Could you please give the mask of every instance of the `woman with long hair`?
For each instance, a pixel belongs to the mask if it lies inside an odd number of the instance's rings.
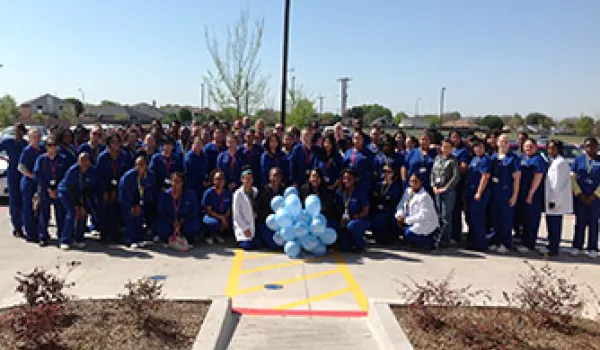
[[[282,180],[284,185],[290,182],[290,170],[288,158],[283,153],[280,139],[275,132],[267,138],[265,142],[265,151],[261,157],[261,165],[262,179],[263,183],[269,183],[269,173],[272,168],[276,167],[282,169]]]
[[[331,134],[327,134],[323,140],[322,151],[316,159],[315,168],[320,170],[325,184],[330,190],[332,190],[338,187],[340,183],[340,176],[342,168],[342,164],[343,160],[337,148],[334,136]]]

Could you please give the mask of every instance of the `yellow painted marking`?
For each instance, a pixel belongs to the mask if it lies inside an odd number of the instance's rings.
[[[280,280],[278,281],[268,283],[270,284],[285,285],[303,281],[331,275],[336,274],[341,272],[339,267],[335,269],[319,272],[303,276]],[[264,290],[264,285],[259,285],[235,291],[231,296],[236,296],[250,293],[258,291]]]
[[[234,295],[238,288],[238,286],[242,269],[242,265],[244,257],[244,250],[240,249],[235,249],[233,258],[232,265],[226,290],[225,294],[230,297]]]
[[[251,254],[245,254],[244,259],[245,260],[257,259],[259,258],[268,257],[272,256],[281,255],[281,253],[255,253]]]
[[[273,309],[279,310],[283,310],[292,309],[297,307],[324,300],[330,299],[335,297],[352,291],[352,287],[348,287],[334,291],[325,293],[304,299],[294,302],[278,306]]]
[[[348,285],[353,294],[356,301],[362,311],[368,311],[368,301],[364,293],[348,267],[339,253],[338,252],[335,256],[342,274]]]
[[[241,274],[248,274],[265,271],[272,270],[280,268],[289,267],[299,265],[304,263],[307,262],[316,260],[316,258],[312,258],[310,259],[306,259],[289,262],[270,265],[267,265],[249,269],[244,270],[240,270]]]

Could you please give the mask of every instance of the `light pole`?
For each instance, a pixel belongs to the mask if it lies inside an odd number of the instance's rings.
[[[200,90],[201,98],[201,109],[204,109],[205,95],[205,87],[204,83],[201,83],[201,92]]]
[[[422,100],[422,98],[420,97],[418,97],[415,102],[415,116],[416,118],[419,114],[419,105]]]
[[[78,88],[78,92],[80,92],[81,96],[81,100],[82,104],[85,104],[85,95],[84,91],[80,88]]]
[[[288,68],[289,39],[289,30],[290,12],[291,0],[285,0],[284,21],[284,28],[283,51],[282,58],[283,62],[282,67],[282,73],[281,96],[281,124],[285,127],[286,109],[287,78]]]
[[[444,85],[441,89],[440,94],[440,118],[443,118],[444,114],[444,103],[446,87]]]

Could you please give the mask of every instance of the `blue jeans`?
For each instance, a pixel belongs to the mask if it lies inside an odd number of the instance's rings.
[[[456,193],[455,189],[449,189],[449,190],[441,194],[435,196],[435,203],[440,222],[441,242],[445,244],[449,244],[451,238],[456,236],[456,232],[453,232],[454,228],[453,223],[455,213],[454,213],[456,201]]]

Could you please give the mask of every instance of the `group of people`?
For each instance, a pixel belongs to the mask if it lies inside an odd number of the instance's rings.
[[[392,136],[375,127],[366,135],[361,116],[353,119],[354,133],[346,137],[340,124],[324,133],[316,121],[303,130],[278,124],[270,130],[262,119],[253,124],[247,116],[231,124],[214,121],[204,124],[195,121],[188,127],[174,121],[165,131],[158,120],[149,126],[131,125],[104,130],[101,125],[94,125],[90,130],[78,125],[74,130],[54,128],[42,143],[40,131],[16,124],[14,138],[0,141],[0,150],[9,155],[8,182],[10,214],[14,235],[44,246],[49,240],[50,208],[54,210],[60,248],[85,247],[85,232],[98,231],[102,242],[112,243],[121,242],[134,249],[152,241],[165,243],[174,236],[184,237],[190,244],[222,242],[232,236],[242,249],[282,249],[273,241],[273,232],[266,225],[266,219],[272,212],[269,203],[289,186],[296,187],[302,200],[312,194],[319,196],[328,225],[339,232],[334,250],[360,252],[367,247],[367,231],[379,243],[385,245],[397,241],[430,249],[455,245],[463,241],[474,250],[507,253],[515,244],[521,253],[536,249],[551,255],[559,254],[563,216],[574,211],[576,219],[572,254],[586,253],[590,257],[598,256],[598,220],[600,216],[600,161],[595,137],[584,140],[585,153],[569,165],[561,155],[563,143],[553,139],[547,145],[548,157],[541,157],[535,141],[522,134],[517,138],[518,152],[510,151],[508,135],[492,131],[481,139],[473,135],[463,138],[457,130],[444,137],[434,130],[426,130],[417,139],[399,130]],[[546,213],[548,246],[536,247],[542,211]],[[468,226],[467,235],[462,234],[463,212]],[[584,251],[585,230],[589,239]]]

